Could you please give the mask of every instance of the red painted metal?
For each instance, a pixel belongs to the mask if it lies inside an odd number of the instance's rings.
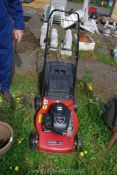
[[[89,14],[96,13],[97,13],[97,7],[95,6],[90,6],[88,12]]]
[[[59,100],[61,101],[55,100],[51,100],[44,97],[43,100],[42,106],[37,113],[36,118],[36,127],[37,133],[39,137],[38,142],[38,150],[43,152],[54,153],[69,153],[74,152],[74,148],[75,136],[79,127],[78,120],[78,118],[75,111],[74,110],[74,101],[72,100]],[[48,113],[49,110],[51,105],[56,102],[60,102],[64,104],[68,107],[71,112],[72,122],[73,120],[73,130],[72,135],[68,136],[67,134],[59,135],[56,134],[49,131],[47,132],[43,131],[42,127],[43,127],[42,123],[42,119],[44,114]]]

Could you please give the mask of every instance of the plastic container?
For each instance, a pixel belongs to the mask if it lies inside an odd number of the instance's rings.
[[[89,42],[83,42],[79,41],[79,50],[83,50],[86,51],[90,50],[90,51],[95,49],[95,43],[92,37],[90,35],[89,38]],[[75,35],[76,40],[77,38],[76,33]]]
[[[12,144],[13,138],[13,131],[11,127],[11,126],[4,122],[1,122],[0,120],[0,154],[3,154],[7,152],[10,148]]]

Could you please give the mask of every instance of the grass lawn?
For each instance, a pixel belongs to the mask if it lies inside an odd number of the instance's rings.
[[[82,138],[84,147],[83,150],[83,154],[76,152],[72,154],[60,155],[49,154],[43,153],[38,152],[37,150],[33,151],[29,149],[29,136],[31,131],[34,130],[34,109],[32,108],[32,104],[34,97],[37,93],[37,83],[35,75],[23,76],[15,75],[12,85],[11,90],[16,100],[16,109],[11,109],[5,102],[0,99],[0,111],[3,115],[3,121],[10,123],[13,128],[14,132],[14,141],[12,146],[10,150],[4,155],[0,156],[0,175],[41,175],[45,174],[56,175],[60,174],[61,175],[67,174],[68,175],[104,175],[117,175],[117,141],[111,149],[106,148],[106,143],[107,145],[110,133],[105,124],[102,115],[103,111],[103,107],[100,101],[97,97],[94,97],[91,93],[87,93],[83,91],[82,86],[77,85],[76,91],[77,97],[79,104],[78,112],[80,127],[79,132]]]

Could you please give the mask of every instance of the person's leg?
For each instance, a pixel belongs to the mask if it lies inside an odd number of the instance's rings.
[[[0,79],[1,89],[1,93],[6,96],[6,99],[8,96],[8,101],[12,100],[9,98],[11,98],[9,92],[11,80],[12,73],[13,61],[13,43],[12,36],[8,35],[9,36],[0,37]]]

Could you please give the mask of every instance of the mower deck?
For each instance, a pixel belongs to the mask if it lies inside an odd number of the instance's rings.
[[[71,111],[71,115],[73,122],[73,131],[71,135],[69,136],[66,135],[68,134],[59,135],[55,135],[57,134],[47,131],[43,131],[42,124],[44,114],[48,113],[48,111],[51,105],[54,103],[58,102],[59,101],[54,100],[48,100],[46,97],[45,99],[44,97],[43,102],[41,109],[38,112],[36,118],[36,125],[37,133],[39,134],[38,139],[38,149],[43,152],[54,153],[70,153],[74,151],[75,145],[74,146],[75,140],[75,136],[78,129],[78,118],[74,110],[73,103],[74,105],[74,101],[72,100],[64,100],[60,101],[61,102],[67,106]]]

